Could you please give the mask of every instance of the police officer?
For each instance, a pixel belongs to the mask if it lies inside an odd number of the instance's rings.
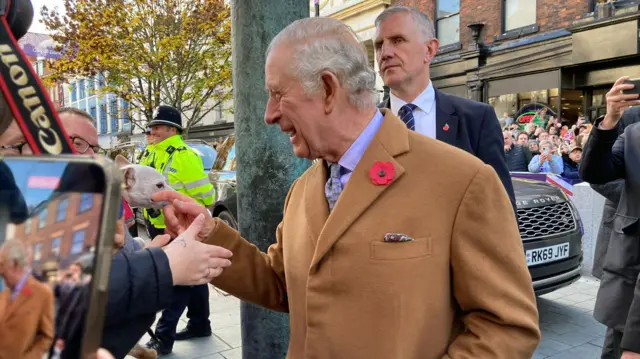
[[[183,131],[181,114],[178,110],[170,106],[158,106],[154,114],[153,119],[149,124],[154,141],[154,148],[141,163],[155,168],[166,177],[170,186],[174,189],[189,196],[208,208],[214,203],[214,189],[204,171],[202,162],[199,156],[183,142],[181,135]],[[172,303],[163,313],[156,327],[156,337],[145,345],[149,348],[155,349],[159,355],[171,354],[174,340],[184,340],[197,337],[211,336],[211,329],[209,318],[208,285],[190,287],[174,287]],[[147,214],[150,222],[148,228],[151,238],[164,233],[164,218],[161,210],[149,210]],[[184,330],[176,334],[176,329],[178,321],[187,306],[188,325]]]
[[[145,161],[148,156],[154,151],[154,138],[151,132],[151,127],[147,127],[145,132],[147,145],[145,149],[140,155],[138,159],[138,163],[141,164]]]

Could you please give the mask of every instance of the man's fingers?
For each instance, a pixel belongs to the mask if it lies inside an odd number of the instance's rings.
[[[616,95],[608,96],[607,99],[608,102],[613,103],[625,101],[634,100],[638,99],[640,96],[637,94],[620,94]]]
[[[201,231],[204,225],[205,220],[205,216],[203,214],[199,214],[191,224],[181,236],[181,237],[193,239],[197,238],[198,233]]]
[[[212,268],[209,272],[207,276],[205,278],[205,283],[209,283],[210,282],[215,278],[219,276],[223,272],[223,268],[219,267],[217,268]]]
[[[207,245],[207,252],[210,258],[231,258],[233,254],[231,251],[225,248],[219,246],[211,245]]]
[[[208,265],[209,268],[217,268],[221,267],[222,268],[226,268],[231,266],[231,262],[227,259],[221,258],[209,258]]]
[[[195,201],[188,196],[176,191],[168,190],[166,191],[161,191],[156,193],[152,195],[152,200],[155,202],[160,202],[165,201],[170,203],[175,200],[179,200],[187,202]]]
[[[197,203],[181,201],[182,200],[174,200],[173,205],[178,212],[182,214],[189,215],[195,217],[201,214],[205,215],[206,217],[210,217],[209,211],[203,206]]]
[[[617,86],[624,83],[623,82],[631,78],[628,76],[624,76],[616,80],[613,87],[615,88]]]

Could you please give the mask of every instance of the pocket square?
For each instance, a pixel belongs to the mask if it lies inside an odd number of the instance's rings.
[[[404,242],[413,241],[414,239],[402,233],[386,233],[384,237],[384,242]]]

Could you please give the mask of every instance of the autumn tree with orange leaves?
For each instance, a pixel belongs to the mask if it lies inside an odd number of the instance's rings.
[[[232,97],[231,50],[231,25],[229,5],[222,0],[64,0],[65,13],[61,14],[57,8],[49,9],[45,6],[41,9],[42,21],[52,33],[52,37],[58,44],[63,57],[51,63],[53,74],[45,80],[54,82],[77,77],[86,77],[102,74],[105,79],[104,85],[95,91],[99,94],[111,93],[130,102],[130,110],[137,111],[143,114],[144,119],[138,123],[134,118],[129,118],[135,126],[143,129],[152,118],[154,109],[161,104],[167,104],[175,107],[183,113],[183,122],[187,130]]]

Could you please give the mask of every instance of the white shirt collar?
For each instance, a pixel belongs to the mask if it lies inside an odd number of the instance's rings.
[[[417,106],[416,111],[420,110],[426,113],[430,113],[434,107],[435,101],[435,91],[430,80],[427,88],[414,99],[411,103]],[[397,116],[399,109],[408,103],[397,97],[392,93],[390,93],[390,98],[391,110],[393,114]]]

